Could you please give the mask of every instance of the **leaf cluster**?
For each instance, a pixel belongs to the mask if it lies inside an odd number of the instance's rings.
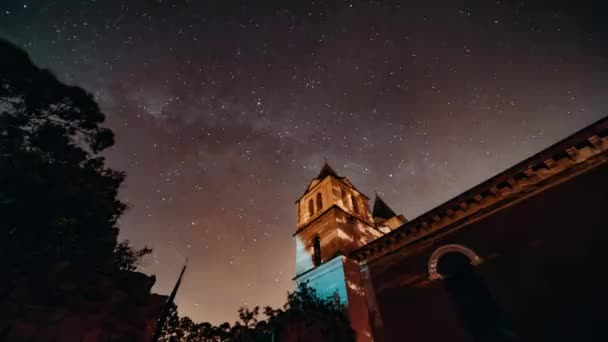
[[[262,309],[258,306],[253,308],[241,307],[238,311],[239,320],[232,325],[226,322],[218,326],[207,323],[195,323],[188,317],[179,317],[176,306],[171,307],[169,316],[164,326],[161,341],[166,342],[184,341],[193,342],[260,342],[283,341],[306,341],[303,337],[316,334],[323,335],[323,341],[347,342],[354,341],[355,336],[348,319],[344,306],[336,295],[329,298],[323,298],[317,295],[315,289],[305,284],[300,284],[296,290],[288,293],[286,302],[282,308],[278,309],[267,306]]]

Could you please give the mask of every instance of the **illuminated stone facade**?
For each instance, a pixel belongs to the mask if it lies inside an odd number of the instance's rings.
[[[603,250],[608,242],[608,226],[605,211],[608,206],[608,117],[592,125],[420,216],[410,221],[395,213],[380,198],[376,198],[373,211],[369,211],[368,198],[326,164],[297,203],[297,229],[294,235],[297,248],[296,282],[307,281],[323,295],[337,293],[346,305],[359,341],[562,341],[603,339],[602,320],[604,309],[600,303],[607,298],[601,269],[605,268]]]
[[[374,208],[374,212],[370,211],[367,196],[358,191],[348,179],[340,176],[326,163],[317,177],[311,181],[305,193],[296,203],[297,215],[297,229],[294,235],[296,242],[296,283],[306,282],[324,296],[338,295],[347,306],[353,327],[358,332],[358,341],[373,341],[364,286],[358,263],[347,256],[406,222],[404,217],[396,214],[377,196]]]

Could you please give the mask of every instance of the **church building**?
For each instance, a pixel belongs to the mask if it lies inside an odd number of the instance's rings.
[[[608,117],[593,124],[431,210],[410,220],[398,214],[377,195],[370,210],[370,199],[345,177],[337,173],[327,162],[296,203],[297,221],[294,235],[296,246],[296,283],[306,282],[322,296],[338,296],[345,305],[358,341],[577,341],[608,340],[604,327],[606,290],[604,253],[608,240]]]

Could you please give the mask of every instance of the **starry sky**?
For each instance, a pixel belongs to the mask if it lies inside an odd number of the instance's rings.
[[[1,0],[0,5],[0,36],[21,45],[39,65],[53,70],[62,81],[84,87],[95,94],[117,136],[115,148],[107,152],[108,164],[129,174],[120,196],[131,206],[120,222],[121,237],[155,249],[142,265],[142,271],[158,276],[154,291],[168,294],[186,257],[190,265],[176,300],[181,313],[199,321],[234,322],[239,305],[282,305],[295,271],[295,202],[327,158],[332,166],[371,198],[377,191],[396,211],[411,219],[577,130],[606,115],[608,85],[607,28],[597,1],[547,1],[435,0],[413,1],[294,1],[94,0]]]

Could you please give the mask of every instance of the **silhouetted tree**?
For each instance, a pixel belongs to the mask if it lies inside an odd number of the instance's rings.
[[[172,304],[171,305],[168,311],[166,320],[162,330],[162,334],[158,341],[163,342],[168,342],[181,341],[184,335],[184,333],[180,326],[180,319],[178,315],[176,305]]]
[[[220,342],[228,341],[233,342],[309,341],[330,342],[350,342],[355,341],[355,334],[351,327],[344,307],[337,296],[326,298],[319,297],[314,289],[302,283],[295,291],[288,293],[286,304],[280,309],[274,309],[268,306],[263,309],[264,318],[260,317],[260,307],[255,307],[251,310],[242,306],[238,311],[239,320],[231,327],[229,323],[224,323],[219,326],[214,326],[209,323],[194,324],[188,317],[179,318],[174,306],[163,329],[162,342],[175,341]]]
[[[238,315],[240,320],[246,328],[254,328],[255,326],[258,322],[259,310],[259,306],[256,306],[252,309],[254,310],[250,310],[246,307],[242,307],[238,309]]]
[[[355,341],[355,334],[351,327],[345,306],[341,302],[336,292],[332,297],[326,298],[319,296],[314,288],[310,287],[305,283],[300,283],[295,291],[288,293],[287,301],[282,311],[275,315],[275,321],[271,323],[273,327],[273,333],[277,336],[277,340],[284,341],[293,341],[304,342],[308,341],[345,342]]]
[[[147,255],[152,253],[152,249],[145,246],[141,249],[135,249],[131,244],[129,240],[124,240],[116,245],[114,252],[114,266],[119,269],[123,270],[132,271],[136,270],[142,258]]]
[[[24,51],[4,40],[0,40],[0,215],[0,266],[23,269],[44,266],[59,260],[65,260],[86,265],[105,263],[114,264],[123,269],[133,269],[139,257],[149,253],[148,249],[133,251],[128,243],[116,246],[117,221],[127,206],[116,197],[125,174],[106,167],[101,152],[113,145],[114,137],[111,130],[101,127],[105,117],[92,95],[79,87],[63,84],[49,71],[36,67]],[[118,255],[113,257],[115,249]]]

